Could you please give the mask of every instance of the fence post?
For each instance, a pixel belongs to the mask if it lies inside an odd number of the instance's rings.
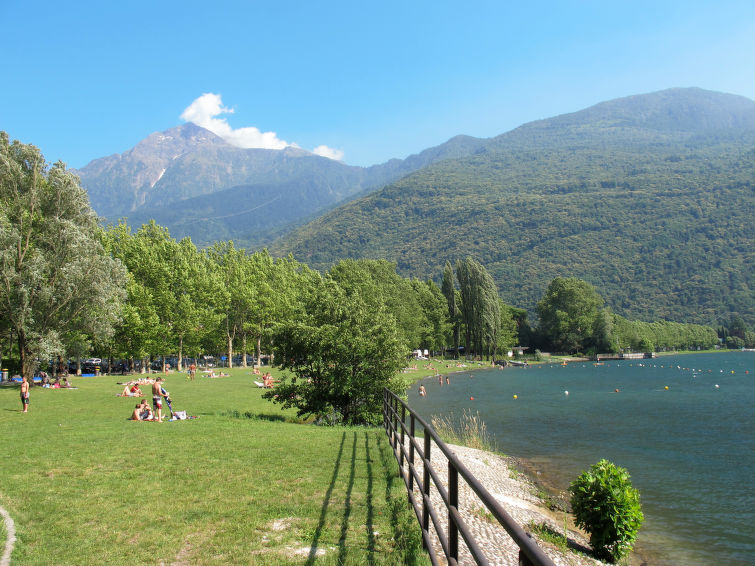
[[[393,425],[393,432],[394,436],[393,447],[395,448],[398,443],[398,436],[396,433],[396,427],[398,424],[398,397],[394,396],[392,397],[393,403],[393,421],[392,419]]]
[[[414,414],[410,412],[410,432],[409,455],[409,484],[408,489],[410,492],[413,491],[414,476],[412,472],[413,472],[414,468],[414,457],[415,419]]]
[[[423,493],[425,497],[423,497],[423,521],[422,528],[425,532],[429,532],[429,520],[430,516],[429,512],[430,490],[430,482],[431,438],[428,431],[424,429],[424,447],[423,470]]]
[[[458,471],[455,465],[449,460],[448,465],[449,504],[448,516],[449,536],[449,549],[450,557],[454,560],[458,560],[458,527],[454,517],[451,512],[452,508],[458,510]]]
[[[518,561],[518,566],[534,566],[534,565],[524,553],[520,548],[519,552]]]
[[[405,439],[405,435],[404,428],[405,430],[406,411],[406,407],[402,402],[401,407],[401,417],[402,421],[401,432],[401,440],[400,438],[402,449],[400,459],[400,467],[403,468],[404,462],[404,451],[403,451]]]

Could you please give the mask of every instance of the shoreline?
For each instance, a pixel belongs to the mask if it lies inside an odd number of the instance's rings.
[[[560,510],[563,504],[564,509],[569,509],[569,492],[559,487],[560,478],[556,478],[546,471],[542,471],[536,463],[529,459],[518,457],[511,457],[514,461],[520,464],[524,469],[520,470],[534,485],[547,494]],[[628,555],[623,563],[633,566],[646,566],[654,563],[661,558],[660,554],[655,552],[638,538],[633,547],[632,552]],[[573,516],[571,512],[567,511],[571,521],[573,522]],[[588,539],[587,533],[582,533]],[[641,528],[640,537],[642,532]]]
[[[557,566],[602,566],[606,563],[591,557],[588,536],[574,525],[570,514],[548,508],[538,493],[539,483],[522,470],[520,459],[488,451],[447,443],[448,448],[457,456],[468,470],[491,494],[515,522],[538,541],[538,545]],[[482,504],[465,482],[459,481],[459,511],[489,561],[498,564],[518,564],[518,548],[500,524],[487,513]],[[545,526],[549,530],[563,537],[565,528],[567,540],[560,545],[546,541],[532,531],[532,524]],[[445,484],[447,476],[447,463],[440,450],[431,452],[433,466]],[[459,564],[473,564],[472,558],[462,541],[460,541]],[[431,499],[436,510],[443,506],[436,489],[431,489]],[[446,513],[439,512],[443,528],[447,531]],[[442,550],[436,538],[433,545],[438,555],[442,557]]]
[[[494,491],[467,462],[481,459],[467,456],[474,451],[484,454],[483,460],[503,462],[497,465],[507,477],[513,475],[509,485],[518,495],[506,497],[507,505],[503,505],[509,513],[509,506],[526,508],[532,504],[534,498],[538,510],[530,510],[542,518],[542,522],[547,524],[556,531],[563,533],[564,527],[564,513],[568,518],[569,548],[589,548],[589,535],[575,526],[570,508],[568,492],[558,486],[563,483],[561,478],[541,469],[540,465],[526,458],[494,451],[481,450],[447,443],[448,447],[454,451],[477,479],[494,495]],[[639,539],[635,542],[632,552],[621,562],[627,566],[645,566],[656,563],[663,556],[649,548]],[[442,368],[450,371],[438,371],[434,374],[417,375],[407,387],[407,391],[425,379],[435,378],[439,375],[457,375],[482,370],[498,369],[504,371],[511,368],[504,368],[491,365],[479,365],[475,362],[475,366],[463,368]],[[554,560],[557,564],[565,564],[579,566],[586,564],[597,565],[608,564],[586,555],[571,553],[565,554],[551,544],[543,541],[538,535],[533,534],[542,548],[553,547],[554,552],[559,552],[565,562]],[[527,362],[533,365],[555,365],[563,363],[564,359],[553,359],[536,362]],[[521,527],[530,532],[527,524],[517,521]],[[680,352],[666,352],[658,355],[676,355]],[[682,353],[692,354],[708,352],[687,351]],[[474,466],[478,471],[483,470],[479,465]],[[436,359],[435,364],[441,365]]]

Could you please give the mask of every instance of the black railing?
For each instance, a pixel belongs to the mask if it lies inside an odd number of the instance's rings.
[[[433,543],[434,538],[431,532],[431,522],[449,565],[456,566],[459,558],[459,534],[473,558],[478,565],[488,565],[488,560],[461,515],[458,508],[459,480],[460,476],[479,498],[481,502],[506,531],[519,548],[518,562],[522,566],[554,566],[554,564],[523,528],[519,526],[480,482],[476,479],[438,436],[434,430],[402,400],[389,390],[385,388],[383,404],[384,425],[408,491],[408,496],[422,530],[423,542],[433,565],[439,564]],[[448,461],[448,489],[443,483],[431,464],[431,449],[433,441]],[[445,506],[448,517],[448,534],[444,529],[437,512],[431,504],[430,495],[433,484]],[[423,447],[419,446],[415,431],[417,422],[423,428]],[[415,454],[419,455],[422,465],[422,478],[418,472],[415,463]],[[421,493],[421,505],[417,498]],[[407,427],[407,414],[410,422]]]

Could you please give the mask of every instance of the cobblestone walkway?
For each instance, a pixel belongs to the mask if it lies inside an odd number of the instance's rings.
[[[524,475],[517,472],[511,459],[491,453],[461,446],[448,445],[467,468],[487,489],[513,519],[526,530],[529,523],[544,524],[558,533],[564,533],[563,517],[546,509],[536,494],[536,488]],[[495,565],[518,565],[518,547],[501,525],[486,510],[479,498],[460,476],[459,481],[459,511],[489,562]],[[570,551],[564,552],[554,545],[538,541],[540,547],[557,566],[592,566],[605,564],[587,556]],[[431,454],[432,465],[447,488],[448,467],[446,458],[433,443]],[[438,512],[442,530],[448,533],[447,512],[438,490],[433,486],[430,497],[434,507]],[[460,535],[459,540],[459,566],[476,564]],[[570,546],[586,548],[589,543],[581,533],[570,530],[568,536]],[[440,561],[445,564],[445,557],[435,529],[430,527],[435,539],[434,549]],[[422,461],[415,454],[415,464],[422,478]],[[421,505],[421,495],[415,484],[415,496]],[[408,471],[408,464],[404,463],[404,469]]]

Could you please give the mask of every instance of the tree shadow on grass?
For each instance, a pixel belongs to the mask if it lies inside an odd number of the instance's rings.
[[[330,484],[326,493],[320,515],[318,524],[311,544],[306,566],[313,566],[316,557],[318,545],[324,526],[331,497],[335,486],[339,471],[346,437],[345,431],[342,435],[341,442],[335,462]]]
[[[229,411],[222,411],[216,414],[220,416],[226,416],[232,418],[238,419],[261,420],[273,422],[299,422],[283,415],[260,413],[253,413],[250,411],[227,410]],[[214,413],[206,413],[211,415]]]
[[[366,479],[364,498],[365,516],[364,525],[356,525],[360,530],[359,537],[364,536],[366,540],[366,563],[370,566],[384,562],[376,556],[378,551],[375,530],[375,482],[385,481],[385,501],[389,514],[394,538],[399,542],[397,562],[409,564],[425,563],[418,559],[417,552],[422,556],[421,541],[417,549],[409,548],[410,542],[406,531],[420,531],[412,512],[407,509],[404,489],[397,490],[398,472],[387,440],[382,434],[367,430],[362,432],[353,431],[353,438],[344,431],[337,453],[329,486],[324,498],[318,523],[311,541],[306,566],[313,566],[316,561],[318,548],[328,523],[328,515],[337,486],[343,486],[344,494],[336,564],[345,564],[349,562],[349,546],[354,544],[354,536],[349,543],[349,530],[353,529],[351,520],[354,509],[354,490],[358,473],[362,473],[361,462],[358,458],[358,451],[363,447],[364,455],[364,472]],[[348,442],[352,442],[350,463],[343,461]],[[360,434],[365,435],[360,443]]]

